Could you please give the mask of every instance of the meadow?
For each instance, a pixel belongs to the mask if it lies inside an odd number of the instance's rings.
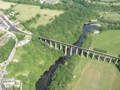
[[[72,81],[72,82],[68,84],[67,90],[120,90],[120,73],[116,67],[112,64],[101,62],[95,61],[97,60],[93,60],[86,58],[81,58],[80,62],[77,64],[73,72],[74,76],[75,76]]]
[[[91,49],[95,48],[102,49],[102,50],[106,50],[108,54],[109,54],[113,55],[118,56],[119,53],[120,55],[120,46],[119,48],[120,44],[120,35],[119,37],[120,33],[120,30],[111,30],[102,32],[101,33],[97,35],[93,35],[92,42],[90,48],[93,48]]]
[[[11,9],[15,12],[19,12],[21,14],[17,15],[17,20],[19,20],[21,22],[25,22],[25,21],[30,19],[36,16],[36,14],[40,14],[40,16],[37,20],[36,23],[32,23],[28,26],[36,28],[37,26],[41,25],[45,25],[49,23],[50,22],[56,17],[54,16],[57,16],[63,13],[63,11],[61,10],[53,10],[45,9],[41,9],[40,6],[29,5],[25,4],[19,4],[17,5]],[[50,20],[51,18],[52,20]]]
[[[16,5],[16,3],[5,2],[1,0],[0,1],[0,9],[8,9],[12,6],[10,5]]]

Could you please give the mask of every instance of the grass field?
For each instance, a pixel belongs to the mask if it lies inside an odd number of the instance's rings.
[[[1,0],[0,1],[0,9],[7,9],[11,7],[11,5],[16,5],[16,3],[5,2]]]
[[[13,9],[15,12],[19,12],[20,13],[17,17],[17,18],[19,21],[23,21],[23,22],[27,20],[31,19],[31,18],[36,16],[36,14],[40,14],[41,16],[37,21],[37,22],[30,25],[30,27],[35,27],[39,25],[45,25],[51,21],[49,20],[53,18],[54,20],[55,14],[57,16],[63,13],[63,11],[61,10],[54,10],[44,9],[40,9],[40,6],[36,6],[23,4],[18,4],[20,5],[16,5]]]
[[[116,57],[119,53],[120,55],[120,30],[108,30],[110,31],[105,31],[97,35],[94,35],[92,41],[91,48],[97,48],[105,50],[107,50],[107,54],[108,53],[112,55],[116,55]]]
[[[120,14],[119,14],[115,12],[107,12],[106,15],[104,15],[105,20],[112,21],[119,21],[120,19]]]
[[[76,78],[73,78],[72,82],[67,86],[67,90],[120,90],[120,73],[117,69],[113,64],[110,64],[102,62],[98,62],[98,61],[85,58],[82,58],[82,59],[76,66],[73,73],[75,77]]]

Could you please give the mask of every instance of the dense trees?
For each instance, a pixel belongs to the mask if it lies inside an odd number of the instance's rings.
[[[0,48],[0,62],[2,62],[6,60],[7,60],[8,57],[14,45],[15,41],[12,39],[10,39],[5,46],[1,47]]]
[[[58,17],[56,16],[54,21],[51,23],[45,26],[38,26],[37,30],[38,32],[41,36],[45,36],[50,38],[54,38],[53,39],[62,41],[67,42],[72,44],[72,43],[76,42],[76,41],[79,37],[81,33],[83,25],[84,25],[84,23],[93,18],[97,18],[95,17],[97,16],[95,12],[90,9],[90,10],[80,5],[73,5],[72,8],[68,9],[70,10],[64,11],[66,12]]]
[[[18,3],[26,4],[39,5],[39,0],[3,0],[5,1]]]
[[[52,78],[52,82],[50,86],[49,85],[48,90],[66,90],[66,88],[68,84],[72,79],[74,75],[73,74],[73,70],[75,66],[79,60],[80,59],[76,56],[78,55],[76,55],[72,57],[68,60],[62,65],[61,64],[53,75]]]

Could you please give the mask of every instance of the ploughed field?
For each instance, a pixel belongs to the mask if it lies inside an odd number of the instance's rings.
[[[120,90],[120,73],[116,67],[112,64],[101,62],[100,62],[93,60],[85,58],[82,58],[82,59],[79,64],[78,62],[75,68],[73,73],[74,75],[72,82],[68,84],[67,89],[68,90]]]

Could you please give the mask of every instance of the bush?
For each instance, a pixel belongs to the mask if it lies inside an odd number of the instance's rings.
[[[36,14],[37,19],[38,18],[42,16],[40,14]]]

